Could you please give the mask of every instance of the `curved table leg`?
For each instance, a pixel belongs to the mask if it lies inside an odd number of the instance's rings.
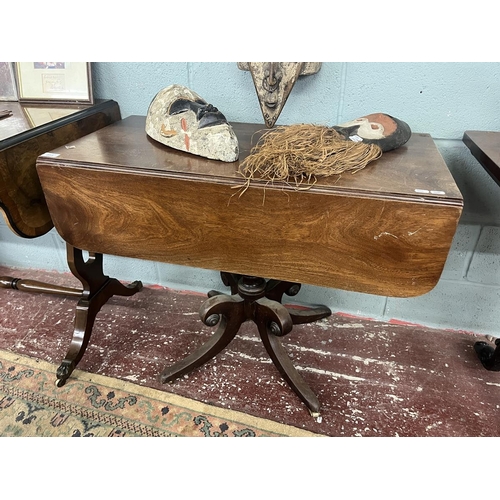
[[[281,303],[283,295],[294,296],[298,294],[302,286],[298,283],[284,281],[274,280],[272,279],[267,282],[266,287],[266,297]]]
[[[495,339],[495,348],[485,342],[477,342],[474,344],[474,348],[482,364],[487,370],[494,371],[500,371],[500,338]]]
[[[199,367],[214,357],[224,349],[233,339],[238,331],[241,324],[244,320],[244,304],[243,299],[233,296],[221,295],[217,295],[208,299],[202,306],[200,312],[200,319],[208,326],[214,326],[219,323],[218,329],[209,340],[198,348],[185,358],[174,364],[164,369],[160,377],[162,383],[170,382]]]
[[[294,325],[311,323],[330,316],[331,315],[331,311],[328,307],[324,306],[315,306],[305,309],[287,308],[287,309],[292,319]]]
[[[279,303],[263,298],[256,302],[257,306],[255,314],[255,319],[261,339],[270,357],[280,373],[300,399],[305,403],[313,417],[317,418],[320,414],[320,404],[317,397],[298,372],[294,366],[278,337],[285,335],[292,329],[292,320],[286,308]]]
[[[142,283],[138,280],[127,286],[118,281],[103,274],[103,254],[89,253],[89,259],[85,262],[82,251],[67,244],[67,251],[68,263],[71,271],[81,282],[83,286],[82,298],[77,303],[72,341],[64,359],[58,368],[56,373],[57,379],[56,385],[59,387],[63,386],[83,356],[88,345],[96,316],[102,307],[113,295],[126,296],[131,296],[142,289]]]
[[[320,320],[331,315],[331,311],[328,307],[320,305],[321,306],[309,306],[302,309],[288,307],[287,309],[292,319],[293,324],[304,324]],[[283,295],[293,296],[297,295],[301,288],[301,284],[297,283],[273,280],[269,280],[266,287],[266,297],[281,303],[283,302]]]
[[[313,417],[318,417],[320,408],[319,400],[297,371],[278,338],[287,334],[292,330],[294,324],[307,322],[327,316],[332,313],[327,307],[321,307],[311,311],[291,311],[278,301],[267,297],[267,291],[273,297],[281,299],[282,294],[294,287],[298,291],[297,284],[275,281],[268,287],[269,282],[262,278],[221,273],[225,284],[238,293],[230,296],[216,291],[209,292],[209,297],[201,307],[200,317],[207,326],[214,326],[220,321],[219,328],[208,341],[182,360],[163,370],[160,377],[162,383],[171,381],[202,365],[223,350],[235,336],[244,321],[251,320],[256,324],[263,343],[273,362],[282,376],[308,408]]]

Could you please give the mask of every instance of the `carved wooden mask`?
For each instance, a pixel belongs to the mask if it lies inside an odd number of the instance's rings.
[[[318,73],[322,63],[286,62],[239,62],[238,69],[250,71],[258,97],[262,113],[267,127],[272,128],[277,120],[298,77]]]

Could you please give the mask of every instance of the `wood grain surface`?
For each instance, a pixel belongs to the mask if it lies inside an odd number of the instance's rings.
[[[9,227],[19,236],[30,238],[40,236],[48,232],[53,226],[36,170],[36,158],[41,154],[67,144],[72,141],[108,125],[120,119],[120,111],[117,103],[113,101],[106,101],[97,105],[78,110],[75,114],[37,128],[21,130],[14,129],[14,136],[5,138],[0,144],[0,209]]]

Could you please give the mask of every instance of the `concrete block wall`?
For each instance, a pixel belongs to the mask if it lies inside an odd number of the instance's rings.
[[[300,302],[325,304],[334,311],[377,319],[402,321],[446,329],[470,331],[500,337],[500,197],[500,187],[487,175],[462,142],[465,130],[500,130],[499,114],[500,88],[497,84],[500,71],[500,63],[344,63],[324,62],[318,75],[300,78],[293,89],[277,124],[286,124],[306,122],[332,125],[374,112],[384,112],[405,120],[414,132],[431,133],[464,197],[465,207],[441,279],[432,291],[422,296],[408,299],[384,297],[305,285],[294,299]],[[117,100],[123,117],[146,114],[149,104],[159,90],[173,83],[187,85],[222,111],[230,121],[263,122],[251,75],[237,68],[236,62],[212,63],[126,63],[101,62],[93,64],[95,97]],[[146,284],[158,284],[176,289],[204,292],[213,288],[224,290],[218,272],[113,256],[104,256],[105,273],[126,281],[140,279]],[[68,272],[64,243],[55,230],[42,237],[31,240],[23,239],[13,234],[4,222],[0,220],[0,264],[27,269],[37,268]]]

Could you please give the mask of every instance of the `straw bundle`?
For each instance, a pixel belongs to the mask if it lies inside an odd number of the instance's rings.
[[[250,154],[240,163],[240,172],[246,180],[245,185],[245,191],[252,179],[262,179],[272,181],[282,181],[294,184],[297,189],[306,189],[315,183],[318,177],[324,176],[339,175],[347,171],[354,173],[362,169],[369,163],[381,157],[382,151],[378,145],[355,142],[346,139],[331,127],[305,124],[280,126],[266,132],[252,149]]]

